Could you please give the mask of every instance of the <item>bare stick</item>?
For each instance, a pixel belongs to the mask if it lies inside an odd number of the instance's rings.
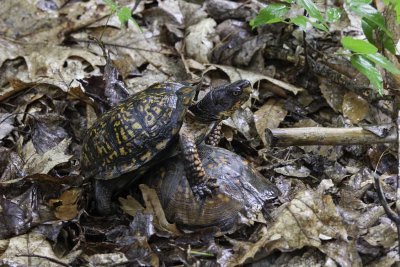
[[[304,128],[289,128],[267,129],[266,132],[266,138],[271,146],[313,145],[349,145],[360,144],[393,143],[397,142],[397,131],[395,128],[389,129],[387,135],[381,137],[361,127],[345,128],[336,128],[314,127],[308,127]]]

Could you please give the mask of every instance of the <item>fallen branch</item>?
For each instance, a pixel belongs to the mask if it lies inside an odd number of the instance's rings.
[[[366,144],[389,143],[397,143],[397,132],[396,128],[389,125],[377,125],[377,126],[342,128],[309,127],[301,128],[288,128],[266,129],[266,138],[271,146],[291,146],[295,145],[299,146],[310,145],[345,145]]]

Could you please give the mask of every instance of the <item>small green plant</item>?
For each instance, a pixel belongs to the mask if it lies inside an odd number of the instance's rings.
[[[138,24],[132,16],[132,14],[131,10],[127,7],[126,6],[122,7],[118,4],[112,0],[103,0],[107,6],[111,9],[112,13],[115,13],[117,16],[122,25],[125,25],[130,19],[142,32],[142,30]]]
[[[341,41],[342,46],[351,52],[349,55],[352,65],[359,71],[368,78],[372,86],[381,94],[383,87],[383,80],[381,74],[377,68],[378,66],[396,75],[400,74],[400,70],[395,67],[394,64],[379,52],[377,46],[380,44],[391,53],[395,54],[396,52],[394,41],[392,36],[386,25],[383,15],[370,5],[371,0],[346,0],[346,4],[352,12],[362,18],[362,28],[367,40],[360,40],[349,37],[343,37]],[[280,22],[295,24],[304,30],[309,24],[317,29],[328,32],[330,23],[340,20],[341,9],[335,8],[326,9],[325,17],[312,0],[287,0],[286,3],[279,3],[271,4],[262,9],[256,17],[250,21],[250,25],[254,28],[264,24],[270,24]],[[395,10],[396,14],[397,23],[400,23],[400,0],[386,0],[385,3]],[[288,15],[290,8],[302,7],[306,11],[308,16],[302,16],[290,17]]]

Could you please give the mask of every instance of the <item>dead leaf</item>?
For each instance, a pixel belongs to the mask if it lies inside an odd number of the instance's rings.
[[[180,232],[177,228],[175,224],[170,224],[167,220],[165,216],[164,210],[163,210],[159,199],[157,194],[155,190],[146,185],[142,184],[139,186],[142,193],[146,208],[146,212],[154,214],[154,226],[160,230],[168,233],[174,236],[178,236],[182,234]]]
[[[394,247],[397,243],[397,231],[395,226],[390,221],[388,222],[383,222],[378,225],[372,227],[368,229],[368,235],[361,237],[365,240],[371,245],[374,246],[381,246],[385,248],[389,248]]]
[[[14,237],[10,239],[6,250],[0,257],[0,264],[11,266],[31,266],[58,267],[61,265],[55,262],[61,262],[64,264],[68,264],[72,262],[81,254],[81,250],[74,251],[61,258],[57,257],[54,252],[52,246],[49,241],[46,240],[45,236],[34,232],[31,233]],[[49,259],[53,259],[55,261],[50,261]]]
[[[203,73],[207,73],[207,72],[212,70],[219,69],[226,73],[229,77],[231,82],[236,81],[242,79],[246,79],[250,81],[252,85],[257,82],[259,81],[266,80],[282,88],[291,92],[296,95],[297,95],[297,93],[304,90],[303,88],[297,87],[290,84],[270,77],[253,72],[229,66],[219,65],[213,64]]]
[[[207,18],[194,25],[190,26],[187,30],[188,34],[185,39],[185,46],[186,52],[189,57],[193,58],[197,61],[203,63],[209,63],[208,57],[213,48],[213,43],[211,39],[213,34],[215,31],[216,22],[212,18]]]
[[[259,136],[265,145],[267,145],[267,141],[265,135],[265,130],[268,128],[274,129],[279,127],[279,125],[287,115],[287,111],[284,108],[284,101],[282,100],[270,99],[254,113],[254,119],[257,132]]]
[[[303,166],[289,165],[285,165],[287,166],[276,168],[274,168],[274,171],[277,173],[287,176],[302,178],[304,178],[308,177],[311,173],[311,172],[307,167]]]
[[[144,210],[144,207],[134,198],[130,195],[129,195],[125,198],[121,198],[123,197],[118,198],[119,201],[121,205],[121,209],[126,213],[132,216],[135,216],[138,210]]]
[[[7,136],[7,135],[13,131],[14,127],[13,125],[14,121],[15,115],[8,113],[0,113],[0,140]]]
[[[356,124],[362,120],[368,115],[369,111],[369,105],[367,101],[358,95],[350,91],[350,92],[346,93],[344,97],[342,107],[343,115],[349,118],[353,124]]]
[[[238,253],[229,260],[229,265],[238,265],[242,264],[248,259],[254,257],[259,250],[263,248],[270,252],[276,249],[283,251],[289,251],[302,248],[306,246],[320,248],[323,242],[325,243],[331,240],[347,240],[347,233],[341,218],[337,212],[336,208],[330,195],[321,194],[310,190],[305,190],[298,193],[291,202],[284,204],[273,213],[274,218],[274,222],[268,226],[268,229],[263,230],[263,233],[258,235],[261,239],[247,247],[240,246],[233,249]]]
[[[114,252],[116,253],[112,253],[100,254],[100,253],[92,255],[87,257],[87,260],[90,264],[90,266],[108,266],[116,264],[120,264],[122,265],[129,262],[128,261],[128,260],[124,253],[120,252]]]
[[[54,207],[55,208],[55,212],[54,213],[57,218],[61,220],[70,220],[74,218],[78,215],[78,201],[82,193],[82,190],[78,188],[73,188],[63,192],[59,198],[55,199],[51,199],[48,201],[49,205]]]
[[[43,154],[42,155],[37,153],[31,140],[24,146],[23,151],[23,158],[25,162],[24,169],[28,174],[32,174],[39,173],[46,174],[58,164],[68,162],[72,155],[66,154],[66,151],[71,142],[71,139],[65,139],[57,145]]]

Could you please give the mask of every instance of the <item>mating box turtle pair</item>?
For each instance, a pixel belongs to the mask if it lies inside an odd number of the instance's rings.
[[[180,148],[187,181],[196,200],[202,202],[207,198],[218,185],[216,185],[217,179],[212,172],[206,171],[198,152],[197,146],[218,124],[222,120],[228,117],[248,99],[251,91],[251,83],[245,79],[212,89],[198,103],[192,104],[196,88],[186,83],[178,83],[170,82],[154,84],[145,90],[130,97],[102,115],[86,133],[83,143],[81,157],[81,166],[83,174],[87,178],[93,177],[95,182],[95,198],[97,211],[101,214],[108,214],[112,212],[111,199],[114,194],[139,178],[150,167],[171,156],[178,141]]]

